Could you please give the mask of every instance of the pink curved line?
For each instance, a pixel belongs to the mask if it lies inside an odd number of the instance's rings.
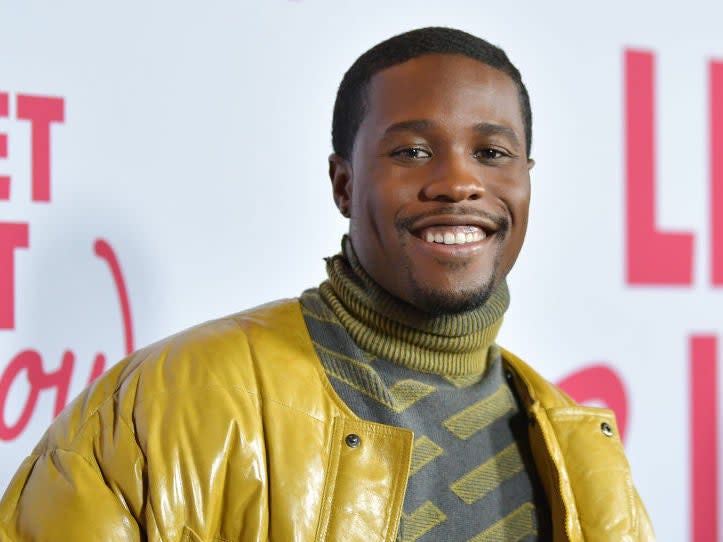
[[[126,355],[134,351],[131,312],[128,294],[122,272],[117,258],[112,248],[108,242],[102,239],[97,239],[94,244],[94,250],[96,255],[107,262],[110,268],[116,288],[121,306],[122,318],[124,327],[125,345]]]
[[[600,400],[609,408],[615,412],[621,438],[624,442],[626,436],[628,417],[628,401],[626,387],[620,375],[611,367],[603,364],[599,364],[582,368],[571,374],[556,384],[578,402],[585,402],[595,400]]]
[[[99,353],[95,356],[91,372],[88,379],[88,385],[94,381],[104,372],[106,363],[106,359],[104,353]]]

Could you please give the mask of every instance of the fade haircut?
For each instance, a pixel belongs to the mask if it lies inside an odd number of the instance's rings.
[[[517,87],[520,106],[525,133],[527,158],[530,157],[532,134],[532,118],[529,96],[518,69],[512,64],[503,50],[476,36],[456,29],[441,27],[428,27],[410,31],[390,38],[378,44],[361,55],[345,74],[337,92],[332,121],[332,143],[334,152],[346,160],[350,159],[356,135],[366,113],[368,88],[371,78],[377,73],[385,69],[423,55],[432,54],[458,54],[468,57],[505,73],[512,79]]]

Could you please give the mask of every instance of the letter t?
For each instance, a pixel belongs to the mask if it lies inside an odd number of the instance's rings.
[[[14,262],[14,253],[15,249],[28,247],[28,224],[20,223],[0,223],[0,329],[14,329],[15,325],[14,314],[15,267]]]

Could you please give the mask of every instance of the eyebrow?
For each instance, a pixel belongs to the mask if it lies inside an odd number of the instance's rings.
[[[383,137],[386,137],[391,134],[398,132],[415,131],[422,132],[428,130],[434,126],[434,123],[429,120],[418,119],[414,120],[403,121],[392,124],[385,129]]]
[[[392,124],[385,129],[383,137],[386,137],[393,133],[410,131],[423,132],[435,127],[432,121],[421,119],[414,120],[403,121]],[[480,134],[486,136],[497,135],[507,137],[515,145],[520,146],[520,141],[515,131],[508,127],[503,125],[492,123],[483,122],[475,125],[474,129]]]
[[[520,141],[514,130],[506,126],[490,123],[480,123],[475,126],[476,131],[485,136],[496,135],[507,137],[514,145],[520,146]]]

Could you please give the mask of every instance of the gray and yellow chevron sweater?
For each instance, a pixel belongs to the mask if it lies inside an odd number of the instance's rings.
[[[367,275],[355,256],[350,240],[345,236],[341,253],[327,260],[328,280],[301,295],[302,310],[314,347],[337,394],[359,418],[411,429],[415,435],[411,467],[398,539],[402,541],[526,541],[546,539],[548,517],[545,498],[536,478],[527,439],[527,421],[505,376],[500,353],[494,341],[509,303],[508,287],[503,282],[482,307],[465,313],[431,318],[388,294]]]

